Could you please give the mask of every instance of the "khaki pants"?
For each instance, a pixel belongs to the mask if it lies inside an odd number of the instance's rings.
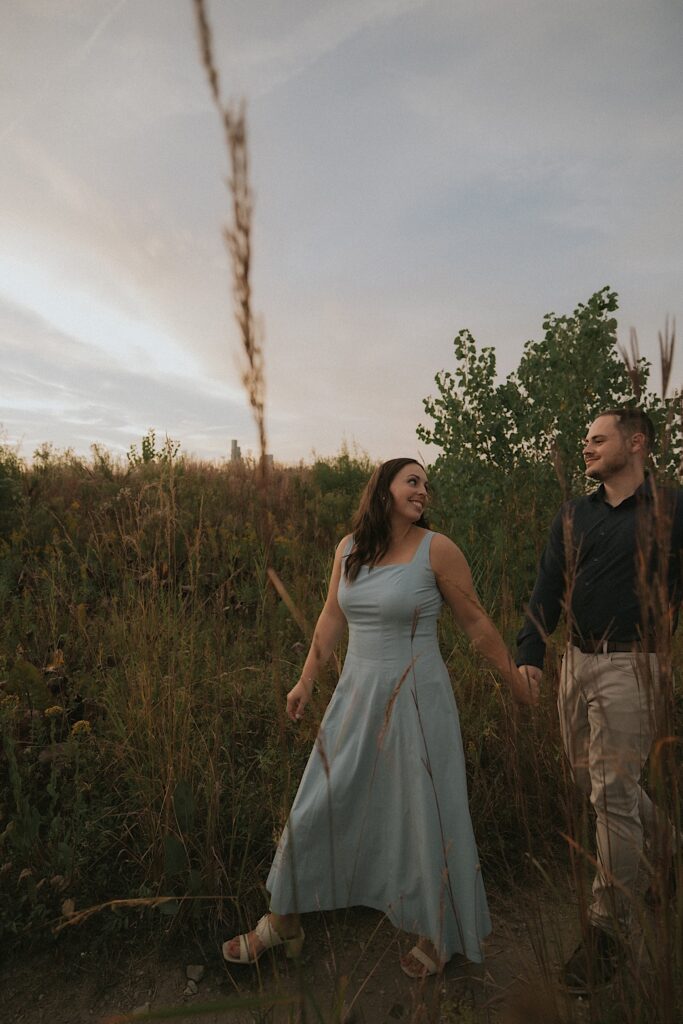
[[[640,653],[585,654],[571,645],[563,658],[558,699],[558,708],[563,743],[576,783],[590,799],[597,816],[596,839],[598,868],[593,885],[593,898],[589,911],[590,922],[608,931],[627,925],[643,847],[643,828],[652,835],[663,835],[660,829],[672,829],[664,814],[655,806],[640,785],[641,772],[649,753],[653,736],[659,677],[657,655]]]

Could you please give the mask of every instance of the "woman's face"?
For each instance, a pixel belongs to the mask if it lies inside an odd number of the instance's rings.
[[[400,469],[391,482],[389,489],[392,499],[391,513],[393,518],[397,516],[410,522],[417,522],[421,517],[428,501],[428,481],[424,470],[418,463],[411,463]]]

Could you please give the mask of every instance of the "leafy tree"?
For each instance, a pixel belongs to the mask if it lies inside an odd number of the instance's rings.
[[[20,501],[21,487],[21,480],[23,465],[15,451],[4,445],[0,444],[0,542],[9,536],[16,523]]]
[[[618,352],[616,338],[617,295],[606,286],[569,315],[548,314],[543,321],[544,338],[526,343],[518,368],[498,383],[494,348],[479,349],[468,330],[460,331],[455,340],[456,369],[436,374],[438,397],[425,399],[424,406],[434,425],[417,428],[421,441],[441,447],[433,472],[440,499],[440,515],[475,560],[484,551],[496,574],[507,564],[513,574],[532,572],[548,521],[561,499],[584,489],[581,444],[587,425],[604,408],[636,403],[645,408],[662,431],[668,416],[670,437],[660,469],[672,474],[680,462],[681,439],[678,418],[671,417],[679,396],[667,401],[646,390],[651,368],[645,359],[636,357],[630,371]]]
[[[147,433],[142,437],[139,452],[136,444],[132,444],[129,448],[127,455],[129,465],[132,469],[144,465],[157,464],[168,465],[172,463],[180,451],[180,443],[166,436],[160,448],[156,448],[157,440],[154,428],[150,428]]]

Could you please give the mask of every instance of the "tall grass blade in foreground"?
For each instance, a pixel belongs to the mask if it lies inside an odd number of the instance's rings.
[[[245,105],[243,100],[239,105],[225,103],[221,94],[220,77],[214,60],[212,34],[204,0],[194,0],[202,60],[207,76],[212,97],[222,120],[231,168],[229,182],[232,204],[232,226],[225,228],[224,235],[231,258],[235,315],[239,329],[246,363],[242,378],[258,431],[261,473],[265,477],[267,444],[265,420],[265,382],[261,330],[252,310],[251,293],[251,234],[253,199],[250,184]]]

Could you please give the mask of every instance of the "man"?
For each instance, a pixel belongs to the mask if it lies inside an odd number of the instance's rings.
[[[683,547],[683,502],[680,491],[657,488],[645,469],[655,436],[652,422],[642,411],[630,408],[604,411],[590,426],[583,450],[587,476],[601,484],[593,493],[567,502],[554,519],[524,623],[518,637],[518,665],[533,680],[541,682],[546,636],[556,628],[562,609],[567,612],[568,644],[561,667],[558,706],[563,743],[576,783],[590,798],[596,813],[597,869],[584,939],[564,967],[566,989],[579,995],[612,978],[628,920],[643,845],[643,826],[671,851],[673,828],[640,787],[640,776],[653,739],[660,701],[658,661],[655,646],[674,624],[680,597],[680,554]]]

